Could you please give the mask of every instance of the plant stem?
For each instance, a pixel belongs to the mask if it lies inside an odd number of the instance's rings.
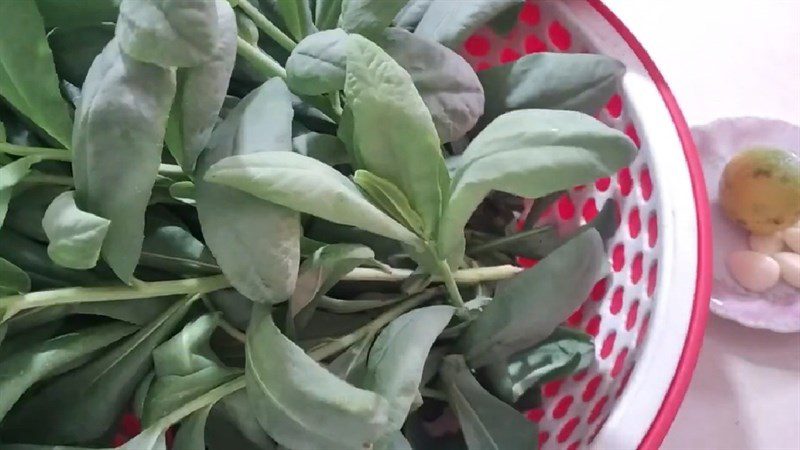
[[[28,293],[4,297],[0,297],[0,309],[7,309],[0,322],[5,322],[19,312],[28,309],[41,307],[75,303],[124,300],[186,294],[201,294],[229,287],[230,283],[222,274],[208,277],[177,280],[150,282],[138,282],[131,286],[87,287],[74,287]]]
[[[439,260],[438,264],[440,273],[449,295],[450,300],[453,305],[458,308],[463,308],[465,305],[457,284],[447,260]]]
[[[502,265],[500,266],[495,266],[476,268],[462,269],[452,273],[453,280],[458,284],[470,285],[484,282],[504,280],[512,277],[524,269],[511,265]],[[380,270],[369,268],[356,268],[343,277],[343,280],[354,281],[379,281],[398,282],[403,281],[413,274],[412,270],[406,269],[390,268],[388,273]],[[435,275],[432,281],[442,282],[443,280],[440,275]]]
[[[341,352],[371,333],[376,333],[396,318],[401,315],[432,299],[443,292],[440,288],[433,288],[412,296],[406,300],[392,308],[386,311],[369,323],[356,330],[329,343],[315,349],[309,352],[309,356],[316,361],[322,361]]]
[[[50,174],[36,173],[32,173],[21,180],[22,183],[35,184],[51,184],[58,185],[73,186],[74,184],[73,178],[69,176],[54,175]]]
[[[286,79],[286,71],[278,62],[255,46],[249,43],[242,38],[237,36],[237,53],[250,63],[253,67],[257,71],[266,78],[279,77]]]
[[[293,39],[284,33],[276,26],[254,6],[247,0],[239,0],[233,3],[245,12],[259,29],[265,33],[283,48],[290,52],[294,49],[297,45]]]
[[[331,93],[329,97],[333,110],[340,120],[343,113],[343,108],[341,102],[341,97],[339,91],[334,91],[336,92]]]
[[[71,155],[69,151],[64,149],[58,149],[38,147],[32,147],[17,145],[9,143],[0,143],[0,152],[16,156],[25,156],[38,155],[45,159],[59,161],[71,161]]]
[[[68,162],[72,162],[72,155],[68,150],[39,147],[22,146],[8,143],[0,143],[0,153],[5,153],[11,155],[23,157],[26,156],[39,156],[46,160]],[[159,174],[169,177],[183,177],[184,173],[180,166],[172,164],[159,164]]]

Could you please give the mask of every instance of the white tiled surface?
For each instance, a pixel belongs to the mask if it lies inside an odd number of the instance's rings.
[[[700,125],[721,117],[747,115],[772,117],[800,124],[800,0],[606,0],[607,4],[626,24],[643,44],[666,77],[690,125]],[[781,335],[759,330],[752,330],[711,316],[696,372],[681,410],[661,449],[668,450],[800,450],[800,334]]]

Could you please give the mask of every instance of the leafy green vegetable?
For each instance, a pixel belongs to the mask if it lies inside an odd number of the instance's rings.
[[[515,403],[531,388],[536,385],[568,376],[588,366],[594,353],[594,346],[590,335],[565,327],[558,327],[549,337],[534,347],[517,353],[509,357],[508,362],[490,365],[486,369],[487,377],[492,385],[493,391],[498,397],[509,403]]]
[[[33,396],[22,401],[5,419],[4,428],[12,440],[22,440],[53,444],[72,444],[92,442],[103,436],[114,424],[140,381],[147,373],[152,364],[151,353],[172,331],[182,318],[191,304],[190,299],[175,304],[147,326],[120,342],[99,358],[75,370],[62,375]]]
[[[0,421],[27,389],[36,383],[48,378],[68,371],[82,364],[94,352],[134,332],[135,328],[129,325],[115,323],[86,328],[80,331],[65,334],[33,345],[9,356],[0,367]]]
[[[431,113],[439,138],[443,142],[452,142],[464,136],[476,123],[484,110],[484,90],[471,66],[458,54],[436,42],[431,41],[399,28],[388,28],[378,41],[382,48],[404,69],[408,72],[420,96]]]
[[[398,27],[406,29],[413,32],[421,20],[427,10],[433,2],[433,0],[409,0],[403,8],[397,14],[394,19],[394,24]]]
[[[433,0],[423,15],[414,32],[422,37],[439,42],[453,49],[458,49],[465,39],[480,27],[507,10],[518,7],[524,0],[474,0],[461,4],[456,7],[448,0]]]
[[[43,158],[33,155],[21,158],[0,167],[0,227],[3,224],[13,192],[14,186],[30,173],[32,165],[40,162]]]
[[[44,20],[44,24],[47,29],[77,27],[113,22],[117,19],[119,0],[34,0]]]
[[[306,95],[317,95],[343,89],[345,82],[345,71],[348,34],[339,28],[312,34],[302,40],[292,52],[286,63],[287,83],[290,89],[297,94]]]
[[[293,138],[292,143],[294,151],[298,153],[318,160],[330,165],[337,165],[349,163],[349,157],[346,149],[343,143],[335,136],[327,134],[309,131]]]
[[[392,321],[378,336],[370,351],[367,367],[365,385],[384,397],[389,401],[389,428],[394,431],[400,429],[418,392],[425,360],[435,340],[453,316],[454,308],[447,306],[430,306],[409,312]]]
[[[313,23],[311,17],[311,12],[308,0],[275,0],[275,3],[282,18],[291,35],[298,41],[303,39],[304,37],[313,32]]]
[[[267,203],[246,194],[204,180],[210,167],[224,158],[236,155],[232,159],[247,157],[273,159],[279,156],[291,155],[291,123],[293,114],[287,88],[281,80],[275,79],[267,82],[242,100],[213,134],[208,148],[199,158],[195,182],[198,215],[207,244],[216,258],[222,271],[242,294],[254,301],[274,303],[286,300],[294,287],[299,259],[299,237],[301,233],[297,213],[276,204]],[[271,263],[263,265],[265,257]]]
[[[434,233],[444,203],[447,199],[449,179],[439,147],[439,140],[430,113],[415,88],[409,74],[376,45],[362,37],[355,35],[349,39],[347,58],[347,77],[344,90],[353,116],[354,148],[358,155],[356,159],[363,168],[397,185],[408,198],[411,205],[423,220],[423,232],[425,237],[431,237]],[[392,123],[391,127],[383,127],[387,123]]]
[[[114,26],[110,24],[95,24],[78,27],[59,27],[48,33],[48,41],[53,53],[55,68],[58,75],[78,87],[82,86],[83,82],[94,59],[114,36]],[[88,3],[100,3],[104,0],[87,2]]]
[[[214,165],[205,177],[207,181],[232,187],[272,202],[337,223],[355,226],[374,233],[413,244],[418,243],[418,238],[365,199],[352,182],[331,167],[314,159],[293,153],[258,154],[230,157]]]
[[[0,258],[0,294],[8,291],[16,293],[24,293],[29,291],[31,287],[31,281],[28,275],[21,269],[12,263],[1,257]]]
[[[395,220],[419,236],[424,236],[424,225],[421,217],[414,211],[404,193],[396,186],[390,182],[371,173],[365,170],[357,170],[353,178],[353,180],[370,201]]]
[[[530,347],[543,340],[579,306],[585,301],[595,283],[606,274],[608,267],[602,242],[596,230],[589,229],[565,244],[542,260],[534,267],[499,285],[492,302],[485,306],[482,313],[470,324],[460,339],[459,345],[471,367],[476,368],[494,362],[500,361],[516,352]]]
[[[312,360],[305,352],[283,336],[274,324],[268,310],[260,305],[247,334],[247,364],[246,369],[247,389],[259,423],[279,444],[299,450],[326,448],[359,448],[376,440],[384,431],[387,424],[388,405],[386,399],[372,392],[356,388],[343,381]]]
[[[207,247],[191,233],[180,219],[166,209],[154,207],[149,210],[146,218],[145,233],[139,264],[144,266],[176,273],[197,276],[215,274],[219,273],[219,267]]]
[[[261,427],[255,417],[252,406],[246,393],[243,389],[221,399],[212,409],[209,415],[206,427],[206,444],[210,450],[226,450],[232,448],[246,450],[275,450],[275,444]]]
[[[198,65],[210,59],[217,44],[218,34],[218,10],[216,1],[146,0],[122,0],[115,30],[115,37],[123,51],[139,61],[167,67],[189,67]]]
[[[536,53],[524,56],[516,61],[479,72],[478,76],[486,94],[485,113],[480,119],[477,129],[481,129],[497,117],[508,111],[529,108],[571,110],[593,115],[597,113],[617,90],[625,68],[622,63],[603,55],[585,54]]]
[[[48,207],[56,197],[65,191],[68,187],[53,185],[36,185],[15,193],[8,206],[8,210],[3,226],[32,239],[44,242],[48,239],[42,226],[42,220]]]
[[[342,0],[341,13],[339,20],[339,26],[349,32],[367,35],[374,35],[380,33],[384,28],[388,27],[394,18],[409,0]]]
[[[0,5],[0,96],[44,131],[63,147],[70,147],[72,128],[69,106],[61,96],[51,50],[48,46],[43,20],[34,1],[1,0]]]
[[[175,91],[175,71],[137,61],[121,52],[116,40],[112,40],[94,61],[84,83],[82,100],[76,111],[73,145],[73,164],[76,203],[80,209],[111,221],[101,252],[102,256],[120,279],[127,283],[133,282],[133,272],[139,258],[143,237],[144,215],[158,171],[162,144],[168,113]]]
[[[494,397],[479,384],[468,368],[462,356],[451,355],[444,358],[441,373],[450,403],[458,418],[469,450],[493,450],[538,448],[538,433],[535,423],[527,419],[513,408]]]
[[[214,17],[218,22],[210,26],[217,34],[216,40],[212,43],[213,49],[206,59],[197,65],[179,70],[176,97],[171,109],[166,134],[166,140],[170,150],[185,170],[189,173],[193,170],[198,157],[208,143],[212,130],[218,119],[227,91],[235,60],[236,36],[236,24],[234,12],[225,0],[199,2],[205,4],[216,4]]]
[[[101,247],[110,223],[108,220],[80,210],[75,203],[74,191],[67,191],[55,198],[45,213],[42,224],[44,230],[49,240],[48,254],[55,263],[62,266],[75,269],[88,269],[95,266],[99,257]]]
[[[315,0],[315,27],[320,30],[325,30],[337,27],[339,15],[340,17],[343,0]]]
[[[494,121],[473,140],[462,156],[464,161],[454,177],[450,200],[440,224],[438,246],[441,254],[448,255],[455,251],[463,237],[462,232],[473,210],[492,189],[532,198],[536,198],[560,190],[583,184],[613,173],[631,162],[636,154],[636,148],[627,136],[582,113],[567,111],[520,110],[505,114]]]

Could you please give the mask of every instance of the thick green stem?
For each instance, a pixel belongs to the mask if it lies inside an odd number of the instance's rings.
[[[511,265],[495,266],[464,269],[452,273],[453,280],[458,284],[470,285],[484,282],[504,280],[514,276],[524,269]],[[389,272],[368,268],[356,268],[347,274],[343,279],[351,281],[390,281],[400,282],[405,280],[414,273],[412,270],[404,269],[391,268]],[[443,282],[442,276],[438,274],[433,277],[433,281],[438,282]]]
[[[35,292],[4,297],[0,298],[0,309],[6,309],[0,324],[6,321],[21,311],[34,308],[76,303],[124,300],[186,294],[201,294],[229,287],[230,283],[222,274],[209,277],[155,282],[139,282],[132,286],[94,287],[75,287]]]
[[[241,56],[257,71],[263,76],[268,79],[274,77],[286,78],[286,71],[278,62],[255,46],[249,43],[240,37],[237,37],[237,53]]]
[[[442,278],[449,295],[450,300],[453,305],[458,308],[463,308],[465,304],[461,295],[456,281],[449,265],[446,260],[441,260],[438,262],[440,274]]]
[[[287,51],[291,52],[297,45],[294,40],[284,33],[276,26],[254,6],[247,0],[237,0],[234,4],[247,14],[256,26]]]
[[[341,352],[371,333],[376,333],[396,318],[401,315],[432,299],[437,295],[441,294],[442,290],[438,288],[434,288],[412,296],[403,302],[388,310],[367,324],[349,334],[339,338],[334,341],[317,348],[309,352],[309,356],[317,361],[322,361]]]

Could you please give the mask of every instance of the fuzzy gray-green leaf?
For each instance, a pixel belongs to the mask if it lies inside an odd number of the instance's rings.
[[[34,384],[40,381],[67,371],[82,364],[96,351],[134,332],[136,328],[127,324],[113,323],[92,327],[88,327],[77,331],[52,338],[42,342],[38,342],[7,357],[0,366],[0,421],[22,395]]]
[[[283,81],[276,78],[265,83],[245,97],[215,130],[209,145],[198,161],[195,182],[197,209],[204,236],[221,269],[237,290],[253,301],[272,303],[285,301],[294,288],[299,260],[299,240],[301,233],[298,214],[278,204],[267,202],[231,188],[203,180],[212,164],[232,155],[243,155],[271,160],[286,154],[292,155],[291,128],[293,114],[289,92]]]
[[[54,139],[62,146],[69,148],[71,142],[72,128],[71,109],[61,95],[52,54],[47,41],[44,24],[35,1],[1,0],[0,5],[0,96]]]
[[[123,0],[120,4],[120,10],[115,32],[116,38],[125,52],[137,60],[166,67],[188,67],[195,66],[209,59],[215,47],[218,36],[217,21],[217,9],[215,1],[170,0]]]
[[[48,254],[55,263],[64,267],[76,269],[89,269],[95,266],[99,257],[102,244],[110,223],[107,219],[80,210],[75,203],[74,196],[74,191],[67,191],[56,197],[48,208],[43,218],[42,225],[49,240]]]
[[[80,209],[111,221],[101,252],[105,260],[123,282],[130,283],[140,255],[143,238],[144,216],[158,172],[166,123],[176,84],[174,70],[136,61],[121,52],[116,40],[112,40],[94,61],[84,83],[82,99],[77,108],[73,138],[73,166],[76,203]]]
[[[389,26],[394,18],[409,0],[342,0],[342,11],[339,20],[339,26],[349,32],[367,35],[374,35],[381,32],[385,28]]]
[[[477,129],[481,129],[503,113],[513,110],[532,108],[543,109],[572,110],[594,115],[604,106],[619,87],[620,80],[625,71],[624,64],[603,55],[586,54],[537,53],[524,56],[511,63],[493,67],[479,72],[478,76],[486,94],[485,113],[480,119]]]
[[[439,42],[452,49],[460,49],[460,45],[476,30],[507,10],[521,5],[524,0],[473,0],[461,3],[455,3],[450,0],[434,0],[425,12],[416,28],[415,33],[424,38]]]
[[[502,401],[494,397],[481,386],[470,371],[461,355],[448,355],[444,360],[440,371],[450,404],[457,416],[469,450],[521,450],[538,448],[538,432],[535,423],[526,419],[524,415]]]
[[[437,245],[441,255],[451,255],[463,242],[463,230],[473,211],[490,191],[496,190],[530,198],[538,198],[553,192],[592,182],[598,178],[612,174],[633,161],[637,151],[635,145],[624,133],[608,127],[590,116],[573,111],[539,110],[520,110],[504,114],[487,126],[470,144],[462,156],[462,164],[454,176],[450,199],[439,227],[439,238]]]
[[[31,281],[28,275],[21,269],[12,263],[1,257],[0,258],[0,292],[8,291],[16,293],[25,293],[29,291],[31,287]]]
[[[312,34],[301,41],[293,50],[286,63],[287,83],[290,89],[294,92],[301,95],[318,95],[343,89],[345,82],[345,71],[348,34],[339,28]]]
[[[495,362],[500,362],[512,354],[530,347],[543,340],[579,306],[585,301],[595,283],[608,273],[608,264],[602,241],[596,230],[590,229],[574,238],[550,254],[535,266],[498,285],[494,298],[462,334],[459,345],[471,367],[476,368]]]
[[[246,368],[247,390],[259,423],[279,444],[298,450],[316,450],[322,448],[337,448],[358,449],[369,445],[383,434],[387,425],[387,400],[372,392],[356,388],[335,376],[313,360],[301,349],[281,334],[265,307],[259,306],[247,334],[247,364]]]
[[[440,305],[420,308],[404,314],[391,322],[378,336],[371,349],[367,367],[365,386],[389,400],[389,425],[391,430],[399,430],[405,421],[415,397],[417,396],[426,357],[437,337],[449,322],[455,311],[454,307]]]

